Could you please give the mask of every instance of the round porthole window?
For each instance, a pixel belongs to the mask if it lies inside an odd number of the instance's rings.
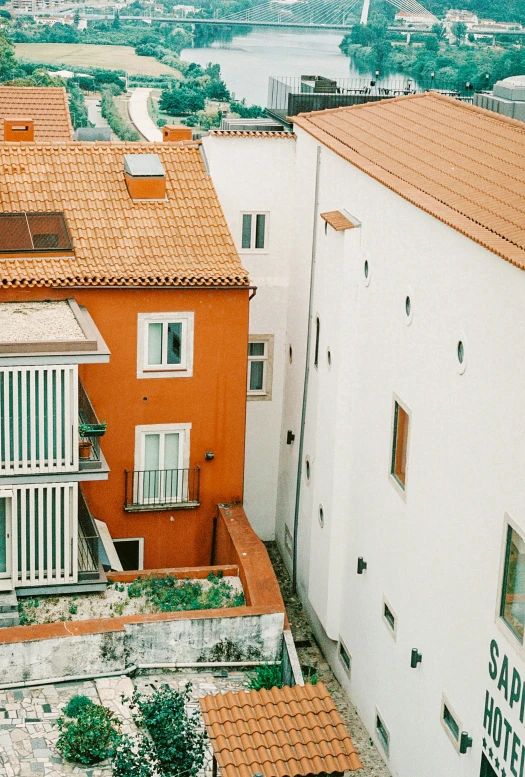
[[[292,363],[293,359],[293,352],[291,344],[289,347],[289,360],[290,364]]]
[[[324,510],[322,505],[320,503],[319,507],[318,516],[319,523],[321,527],[322,529],[324,525]]]
[[[465,371],[467,364],[467,350],[465,338],[462,332],[456,344],[456,348],[457,368],[459,373],[461,374]]]
[[[327,363],[329,368],[331,367],[332,361],[331,350],[329,347],[327,350]]]
[[[368,260],[365,260],[364,265],[364,271],[365,279],[368,279],[369,277],[369,265]]]
[[[405,310],[407,317],[411,317],[411,301],[410,296],[407,296],[405,300]]]
[[[306,457],[305,464],[305,473],[307,482],[310,482],[311,472],[311,468],[310,461],[308,457]]]
[[[370,255],[368,251],[366,251],[363,257],[364,261],[363,262],[363,268],[364,280],[365,286],[368,286],[370,282],[371,272]]]

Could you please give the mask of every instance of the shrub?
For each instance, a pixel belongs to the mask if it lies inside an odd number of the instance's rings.
[[[273,664],[263,664],[256,667],[253,672],[248,673],[249,689],[258,691],[262,689],[282,688],[282,668],[281,661]]]
[[[237,606],[241,606],[245,603],[243,594],[235,595],[230,584],[214,577],[212,586],[205,592],[198,581],[188,580],[180,580],[170,576],[161,578],[149,577],[138,578],[128,586],[128,596],[133,599],[145,595],[156,611],[165,612],[222,608]]]
[[[187,711],[192,686],[189,682],[185,689],[179,692],[165,685],[157,689],[148,697],[135,691],[130,705],[137,723],[143,723],[152,739],[160,772],[166,777],[175,777],[182,774],[186,777],[195,777],[203,766],[206,741],[206,734],[200,730],[200,720],[197,714],[190,715]]]
[[[114,103],[114,94],[115,88],[112,84],[111,88],[103,89],[101,103],[101,111],[102,115],[107,121],[114,133],[123,141],[137,141],[141,139],[139,133],[135,130],[123,119]]]
[[[123,736],[120,741],[115,752],[113,763],[113,777],[155,777],[158,773],[158,761],[153,743],[146,737],[142,733],[131,736]]]
[[[104,706],[91,703],[89,705],[85,704],[84,709],[77,713],[77,717],[69,719],[62,717],[58,718],[57,723],[60,733],[56,746],[58,751],[67,761],[87,765],[92,765],[105,759],[113,754],[119,740],[119,734],[113,713]]]
[[[89,707],[95,706],[91,699],[83,695],[74,695],[69,701],[63,710],[64,715],[70,718],[77,718],[83,711]]]

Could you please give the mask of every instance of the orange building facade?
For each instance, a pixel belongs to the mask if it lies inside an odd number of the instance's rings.
[[[55,480],[76,482],[93,518],[106,524],[124,569],[210,565],[217,503],[242,501],[243,485],[249,297],[249,281],[236,252],[198,146],[194,143],[134,144],[68,144],[61,147],[0,143],[1,163],[19,170],[19,178],[0,193],[0,365],[9,357],[10,369],[37,369],[42,360],[63,364],[75,347],[79,386],[79,422],[70,467],[63,466]],[[36,332],[37,345],[18,342],[16,332],[3,355],[1,323],[31,307],[65,300],[90,318],[94,338],[105,346],[105,361],[82,357],[82,346],[52,342],[52,336]],[[28,464],[24,471],[4,460],[0,472],[0,488],[13,489],[13,522],[18,509],[18,535],[26,530],[16,486],[35,479]],[[58,237],[42,226],[42,215],[53,213],[66,225]],[[36,560],[31,570],[33,584],[47,582]],[[27,517],[27,546],[31,546],[32,525]],[[102,437],[87,423],[101,423]],[[24,234],[21,216],[27,214],[28,234]],[[82,408],[87,402],[91,415],[82,416]],[[27,377],[28,407],[31,384]],[[18,565],[24,553],[18,549]]]

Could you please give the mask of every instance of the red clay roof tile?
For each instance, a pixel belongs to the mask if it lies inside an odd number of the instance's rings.
[[[73,133],[70,117],[68,100],[65,88],[61,87],[30,87],[0,86],[0,142],[4,141],[4,118],[32,118],[34,122],[34,138],[37,143],[51,142],[56,143],[72,141]]]

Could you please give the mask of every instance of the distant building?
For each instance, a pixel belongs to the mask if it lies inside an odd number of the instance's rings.
[[[435,20],[428,19],[430,14],[414,13],[402,11],[395,14],[394,20],[396,24],[411,25],[427,25]]]
[[[450,9],[446,14],[444,20],[445,24],[460,23],[465,24],[468,28],[479,23],[479,19],[477,15],[467,10]]]
[[[73,132],[71,123],[67,93],[63,87],[26,87],[0,86],[0,143],[6,140],[6,123],[15,125],[17,129],[10,131],[9,139],[28,142],[47,143],[51,142],[62,143],[72,140]]]

